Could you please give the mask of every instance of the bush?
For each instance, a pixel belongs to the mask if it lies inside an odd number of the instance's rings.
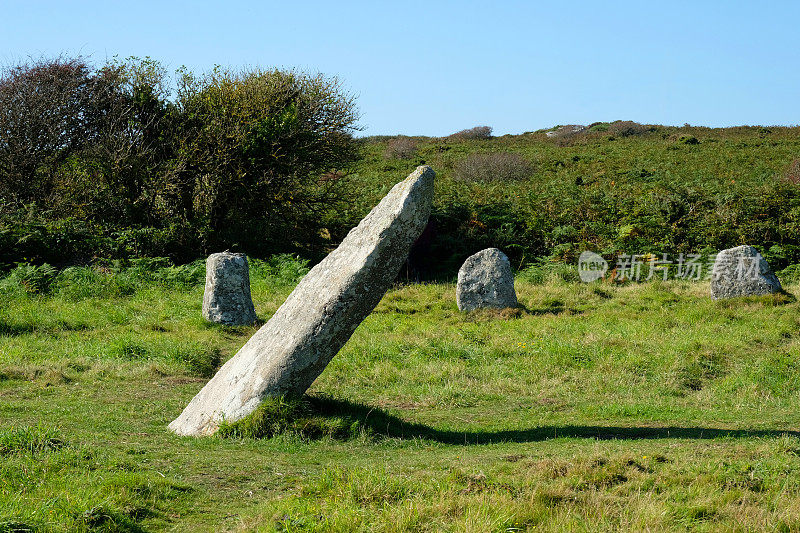
[[[615,136],[626,137],[644,134],[652,130],[649,127],[633,121],[615,121],[609,125],[608,130],[609,133]]]
[[[794,160],[786,169],[783,176],[784,180],[795,185],[800,185],[800,158]]]
[[[252,280],[260,279],[277,286],[292,286],[298,283],[309,271],[308,265],[309,261],[290,254],[277,254],[265,260],[251,259],[249,261]]]
[[[352,135],[358,117],[353,97],[343,92],[337,79],[277,70],[258,70],[242,73],[218,70],[202,78],[184,75],[178,104],[181,111],[180,148],[172,173],[165,178],[173,185],[173,193],[165,200],[189,227],[197,228],[206,249],[222,249],[235,245],[264,254],[284,250],[289,242],[314,242],[325,213],[335,207],[340,199],[339,180],[319,180],[320,176],[346,167],[358,158],[357,144]]]
[[[279,70],[257,70],[236,73],[218,70],[201,77],[183,70],[176,99],[169,99],[167,71],[150,58],[114,61],[96,69],[80,59],[41,60],[0,71],[0,241],[0,269],[18,261],[85,262],[93,256],[122,257],[170,254],[174,260],[187,261],[217,249],[241,249],[255,255],[321,248],[320,229],[343,199],[342,172],[359,157],[359,144],[353,137],[358,116],[353,97],[343,91],[336,78]]]
[[[0,153],[0,195],[10,200],[29,201],[38,197],[46,197],[52,188],[53,175],[60,164],[95,136],[94,111],[96,104],[94,90],[98,82],[83,59],[41,60],[5,69],[0,76]]]
[[[45,294],[49,293],[58,273],[57,269],[47,263],[37,266],[25,263],[18,265],[10,274],[9,279],[18,284],[29,294]]]
[[[165,115],[166,104],[158,99],[160,72],[155,63],[149,60],[110,64],[95,70],[81,58],[60,59],[42,60],[5,69],[0,76],[0,129],[3,133],[0,143],[0,200],[16,203],[37,202],[64,214],[129,221],[147,221],[151,207],[142,193],[143,185],[156,166],[153,160],[169,145],[162,137],[161,121]]]
[[[463,181],[476,182],[489,182],[522,180],[530,177],[533,171],[533,167],[529,161],[518,154],[507,152],[497,152],[484,154],[470,154],[456,163],[454,169],[454,179]]]
[[[459,131],[459,132],[454,133],[447,137],[448,139],[457,141],[472,140],[483,140],[492,138],[492,128],[488,126],[477,126],[472,128]]]
[[[417,153],[417,142],[408,137],[401,136],[388,141],[384,154],[384,159],[410,159]]]
[[[112,239],[105,232],[101,224],[95,222],[73,218],[61,218],[50,211],[39,209],[34,203],[18,208],[5,208],[0,201],[0,271],[9,269],[19,262],[62,264],[68,260],[83,262],[87,262],[95,255],[111,255]]]
[[[605,122],[596,122],[592,124],[587,127],[589,132],[605,132],[609,131],[610,123]]]

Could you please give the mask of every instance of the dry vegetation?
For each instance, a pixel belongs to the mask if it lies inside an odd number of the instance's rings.
[[[533,173],[534,169],[532,164],[522,156],[515,153],[498,152],[494,153],[476,153],[470,154],[455,163],[453,171],[453,178],[460,181],[489,183],[494,182],[519,181],[529,178]]]

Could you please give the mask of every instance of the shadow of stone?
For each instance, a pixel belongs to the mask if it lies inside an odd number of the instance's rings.
[[[670,426],[656,427],[576,425],[553,425],[517,430],[491,431],[463,431],[441,430],[422,424],[408,422],[379,408],[357,403],[321,396],[305,397],[316,413],[322,416],[349,418],[358,421],[361,426],[369,429],[375,434],[398,439],[420,439],[455,445],[469,445],[508,442],[518,443],[535,442],[558,438],[581,438],[599,440],[691,439],[699,440],[724,438],[780,437],[784,435],[800,437],[800,431],[761,429],[725,429],[705,427],[692,427]]]
[[[577,309],[567,307],[562,303],[555,305],[531,308],[519,303],[518,308],[526,315],[536,316],[549,315],[558,315],[567,312],[574,315],[583,314],[584,311]]]

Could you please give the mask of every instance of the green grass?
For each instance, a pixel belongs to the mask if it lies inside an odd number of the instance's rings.
[[[776,271],[800,262],[800,127],[739,127],[723,128],[652,126],[626,137],[619,133],[619,124],[600,124],[592,130],[567,138],[547,138],[544,131],[479,140],[423,137],[406,138],[376,137],[360,140],[361,159],[320,181],[318,193],[336,191],[343,200],[313,204],[314,220],[302,214],[298,202],[285,201],[260,222],[250,218],[240,224],[224,224],[211,233],[191,222],[166,214],[155,227],[128,227],[123,219],[86,218],[86,206],[65,203],[56,212],[45,206],[0,210],[0,270],[12,269],[18,261],[76,264],[94,256],[124,258],[142,255],[167,255],[184,263],[203,257],[204,250],[238,250],[257,258],[280,251],[292,251],[317,261],[335,246],[390,190],[419,164],[430,164],[437,174],[430,228],[408,274],[410,280],[450,281],[466,257],[486,247],[501,247],[517,269],[546,258],[574,262],[582,250],[591,249],[611,259],[621,253],[690,254],[748,244],[756,246]],[[19,271],[31,288],[49,285],[52,273]],[[136,291],[122,276],[104,288],[107,293]],[[391,149],[397,142],[414,147],[412,151]],[[285,220],[285,231],[273,227],[274,219]]]
[[[767,530],[796,531],[800,523],[800,303],[789,297],[712,301],[705,283],[579,284],[558,271],[553,275],[517,278],[520,311],[459,313],[452,283],[393,287],[302,399],[267,402],[250,424],[228,425],[227,438],[181,438],[166,429],[218,365],[233,354],[256,329],[209,326],[200,317],[203,283],[139,279],[134,292],[84,291],[77,295],[55,287],[45,294],[19,289],[19,283],[0,279],[0,531],[40,531],[358,531]],[[252,267],[252,292],[260,318],[269,318],[304,270],[293,262]],[[81,276],[116,276],[102,271]]]
[[[655,126],[646,133],[624,137],[597,130],[565,139],[549,139],[541,132],[479,140],[461,141],[424,137],[416,138],[417,154],[409,159],[387,158],[385,154],[389,138],[371,138],[364,140],[363,157],[347,180],[357,190],[353,224],[374,205],[402,177],[424,162],[438,173],[432,218],[436,225],[428,252],[417,259],[425,279],[445,280],[452,276],[467,256],[491,245],[505,250],[515,266],[524,265],[544,256],[574,262],[582,250],[592,249],[611,259],[620,253],[699,253],[706,249],[720,250],[741,244],[755,244],[776,270],[800,261],[800,191],[796,179],[786,180],[787,170],[800,155],[800,128],[771,128],[749,127],[719,128]],[[471,156],[507,152],[522,158],[532,167],[526,179],[509,179],[499,175],[489,182],[458,179],[461,163]],[[687,137],[697,138],[698,144],[685,143]],[[343,217],[351,211],[342,211],[335,216]]]

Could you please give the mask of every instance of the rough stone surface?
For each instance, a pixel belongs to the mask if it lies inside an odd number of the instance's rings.
[[[395,278],[413,243],[425,227],[430,213],[433,196],[434,171],[426,166],[421,166],[403,181],[397,184],[387,195],[346,237],[340,245],[308,273],[273,316],[218,372],[169,426],[176,434],[200,436],[215,432],[221,420],[236,421],[253,412],[265,397],[303,394],[348,339],[356,328],[378,303]]]
[[[552,130],[545,133],[546,137],[550,138],[555,137],[567,136],[573,134],[579,133],[587,129],[587,127],[582,125],[563,125],[565,126],[560,126]]]
[[[206,264],[206,279],[203,303],[202,314],[205,319],[215,323],[230,325],[242,325],[253,324],[257,319],[251,296],[248,264],[246,255],[226,252],[212,254],[208,258]]]
[[[711,296],[715,299],[719,299],[744,296],[763,295],[782,291],[781,284],[765,260],[754,247],[745,245],[721,251],[717,256],[713,267],[711,283]]]
[[[462,311],[470,311],[480,308],[501,308],[516,307],[518,303],[514,287],[514,280],[509,260],[505,254],[496,248],[489,248],[468,257],[459,271],[456,295],[458,308]]]

